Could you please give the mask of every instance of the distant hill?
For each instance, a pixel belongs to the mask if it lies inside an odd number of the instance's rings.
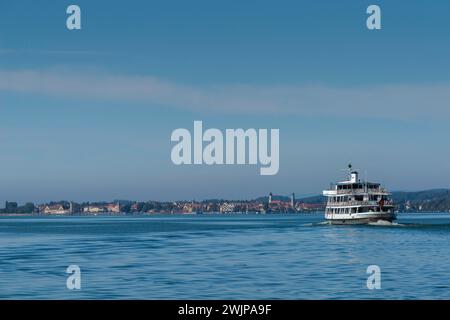
[[[326,202],[326,198],[324,196],[320,195],[315,195],[317,196],[311,196],[303,198],[297,200],[305,203],[316,204],[324,203]]]
[[[404,212],[415,212],[419,211],[438,212],[450,212],[450,189],[433,189],[429,190],[414,192],[393,192],[392,197],[397,206],[397,210]]]
[[[419,201],[436,200],[450,197],[450,189],[432,189],[428,190],[413,192],[397,191],[392,193],[393,200],[400,202],[407,201]]]
[[[273,195],[272,198],[273,200],[280,201],[290,201],[290,197],[288,196],[277,195]],[[255,200],[255,201],[262,202],[268,202],[268,196],[262,196],[264,197],[260,197],[256,199]]]
[[[430,189],[432,190],[414,191],[416,192],[396,191],[392,192],[392,198],[396,206],[396,210],[403,212],[450,212],[450,189]],[[316,196],[300,197],[295,200],[298,202],[308,204],[323,204],[325,207],[326,199],[323,195],[314,195]],[[280,195],[273,195],[272,200],[288,202],[290,201],[290,196]],[[263,196],[253,200],[254,201],[266,203],[268,202],[268,196]],[[222,200],[213,200],[208,200],[209,202],[220,201]]]
[[[392,192],[392,199],[393,199],[397,209],[402,212],[418,212],[422,211],[429,212],[450,212],[450,189],[433,189],[429,190],[419,191],[414,192],[396,191]],[[299,199],[297,201],[314,204],[323,203],[327,200],[322,195],[318,195]]]

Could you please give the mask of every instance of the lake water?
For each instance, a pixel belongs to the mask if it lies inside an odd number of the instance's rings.
[[[450,214],[400,214],[397,226],[333,226],[321,224],[323,214],[271,215],[208,215],[128,217],[0,217],[0,298],[7,299],[450,299]],[[66,268],[73,263],[81,268],[81,290],[68,290],[66,286]],[[378,265],[381,270],[381,290],[369,290],[366,286],[368,265]]]

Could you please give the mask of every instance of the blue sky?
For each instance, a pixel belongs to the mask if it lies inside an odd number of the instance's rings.
[[[0,1],[0,201],[94,200],[133,199],[144,200],[157,199],[252,198],[272,191],[278,194],[315,194],[342,176],[341,170],[350,160],[370,178],[381,181],[394,190],[414,190],[449,186],[450,168],[448,144],[450,112],[450,41],[450,3],[442,1],[232,1],[131,1],[123,2],[89,1]],[[280,128],[280,170],[277,176],[260,176],[258,166],[174,166],[170,160],[170,133],[177,128],[192,128],[193,120],[203,120],[204,127],[227,128]],[[68,31],[65,27],[66,9],[73,2],[82,9],[82,31]],[[365,26],[367,5],[379,4],[382,11],[382,31],[369,31]]]

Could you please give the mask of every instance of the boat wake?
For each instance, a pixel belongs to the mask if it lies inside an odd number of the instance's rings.
[[[349,226],[347,227],[356,226],[371,226],[392,227],[405,227],[410,225],[395,222],[391,222],[384,220],[378,220],[376,221],[367,223],[357,224],[340,224],[337,226]],[[326,226],[330,225],[332,226],[336,226],[336,224],[333,224],[332,221],[324,221],[320,222],[312,223],[308,224],[304,224],[304,226]]]
[[[322,221],[320,222],[311,223],[308,225],[313,226],[324,226],[331,225],[330,221]]]
[[[366,225],[377,226],[393,226],[397,227],[401,226],[405,226],[407,225],[396,223],[398,222],[392,222],[385,220],[378,220],[374,222],[370,222]]]
[[[302,224],[302,226],[309,227],[331,226],[359,227],[389,227],[396,228],[394,227],[403,228],[408,228],[429,229],[450,230],[450,224],[446,221],[443,223],[428,223],[402,222],[400,223],[396,221],[390,222],[386,220],[380,220],[363,224],[339,224],[337,225],[328,220]]]

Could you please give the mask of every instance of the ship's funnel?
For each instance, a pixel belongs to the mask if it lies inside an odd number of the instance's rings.
[[[353,183],[358,182],[358,172],[356,171],[352,171],[350,174],[350,181]]]

